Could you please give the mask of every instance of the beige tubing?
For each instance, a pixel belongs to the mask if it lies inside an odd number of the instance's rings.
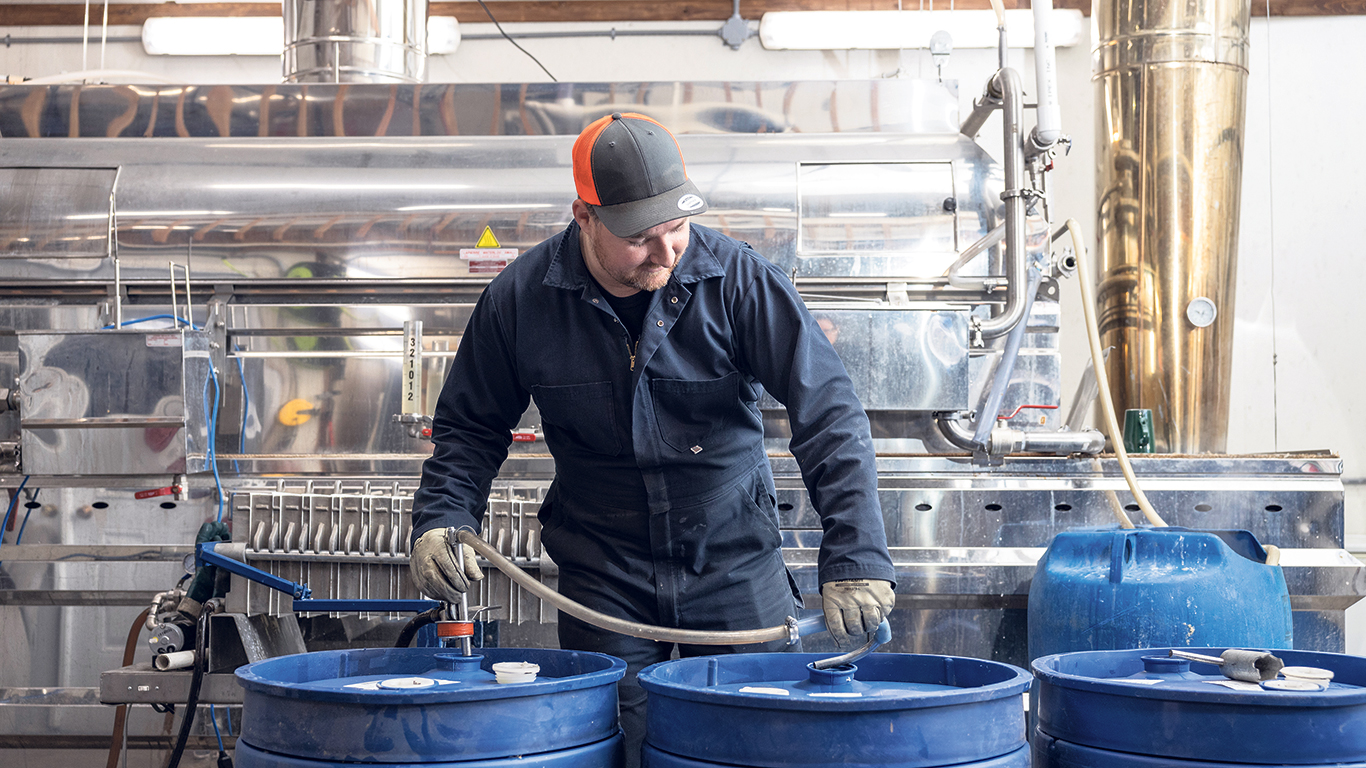
[[[191,650],[187,650],[157,655],[154,659],[154,666],[159,671],[165,671],[189,667],[194,662],[195,652]]]
[[[1099,390],[1099,397],[1104,415],[1104,427],[1109,437],[1127,483],[1137,503],[1152,526],[1163,527],[1167,525],[1152,506],[1140,487],[1123,444],[1123,435],[1119,428],[1114,410],[1096,318],[1094,290],[1089,273],[1088,258],[1078,222],[1072,217],[1065,221],[1077,255],[1078,275],[1088,338]],[[1121,528],[1134,528],[1133,524],[1123,510],[1116,506],[1115,512]]]
[[[515,582],[564,613],[599,627],[621,634],[655,641],[697,645],[744,645],[777,641],[790,641],[797,627],[785,625],[762,629],[739,631],[704,631],[659,627],[621,620],[593,610],[563,596],[539,582],[502,556],[498,551],[469,529],[461,529],[458,533],[459,542],[471,547]]]

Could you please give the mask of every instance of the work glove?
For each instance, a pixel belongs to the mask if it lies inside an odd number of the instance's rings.
[[[457,563],[453,549],[448,543],[446,528],[436,528],[423,533],[414,544],[410,560],[410,569],[413,580],[424,595],[452,603],[458,603],[473,581],[483,579],[483,573],[476,560],[475,552],[468,546],[463,547],[463,565]]]
[[[862,644],[867,634],[875,631],[894,606],[895,598],[892,582],[869,579],[853,579],[827,582],[820,587],[827,630],[841,649],[851,649]]]

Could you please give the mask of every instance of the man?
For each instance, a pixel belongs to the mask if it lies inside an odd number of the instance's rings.
[[[560,567],[559,591],[599,611],[636,622],[694,629],[739,630],[779,625],[797,610],[799,595],[782,562],[773,484],[757,402],[761,385],[787,406],[792,426],[791,446],[825,530],[818,565],[831,634],[845,645],[864,638],[892,608],[894,571],[885,545],[869,426],[838,357],[786,276],[745,244],[688,222],[708,208],[687,175],[677,142],[662,125],[642,115],[617,113],[592,123],[579,137],[572,152],[577,198],[570,227],[520,256],[486,288],[470,319],[434,415],[433,450],[414,501],[413,578],[426,595],[454,601],[481,573],[469,549],[457,564],[441,533],[448,525],[478,529],[491,482],[505,459],[513,428],[534,398],[558,473],[539,514],[543,547]],[[609,653],[629,663],[619,691],[629,766],[639,759],[645,695],[634,678],[642,667],[670,658],[670,645],[614,634],[560,614],[560,647]],[[737,648],[680,647],[684,656],[732,652]]]

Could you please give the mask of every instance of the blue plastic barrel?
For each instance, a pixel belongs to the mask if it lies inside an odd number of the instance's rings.
[[[1028,642],[1030,659],[1068,651],[1166,647],[1294,647],[1291,611],[1286,581],[1280,567],[1265,565],[1266,551],[1247,531],[1199,531],[1173,527],[1159,528],[1077,530],[1057,534],[1037,566],[1028,602]]]
[[[603,654],[541,649],[482,649],[469,658],[441,648],[333,650],[276,658],[241,667],[236,674],[245,694],[235,763],[241,768],[293,766],[299,768],[356,763],[372,765],[459,765],[463,768],[492,768],[528,765],[527,758],[546,768],[616,768],[622,764],[623,744],[618,725],[616,683],[625,675],[625,662]],[[499,662],[529,662],[540,666],[535,681],[499,683],[490,667]]]
[[[1034,768],[1214,768],[1249,765],[1366,767],[1366,659],[1339,654],[1288,650],[1271,651],[1287,665],[1331,670],[1334,677],[1326,690],[1265,690],[1250,682],[1234,689],[1216,666],[1199,662],[1175,662],[1162,658],[1168,649],[1081,652],[1053,655],[1034,660],[1039,721],[1032,741]],[[1197,649],[1197,653],[1219,656],[1225,648]]]
[[[917,768],[952,765],[979,768],[1029,768],[1022,699],[1032,680],[1027,672],[1011,665],[977,659],[911,654],[872,654],[847,667],[822,672],[809,666],[823,655],[775,653],[689,658],[660,663],[644,669],[638,678],[648,694],[647,729],[641,764],[647,768],[712,768],[717,765],[762,768],[816,768],[890,766]]]

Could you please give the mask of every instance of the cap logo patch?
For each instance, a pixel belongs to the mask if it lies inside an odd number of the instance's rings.
[[[697,195],[693,194],[686,194],[677,201],[677,207],[683,211],[691,211],[699,209],[704,205],[704,201]]]

